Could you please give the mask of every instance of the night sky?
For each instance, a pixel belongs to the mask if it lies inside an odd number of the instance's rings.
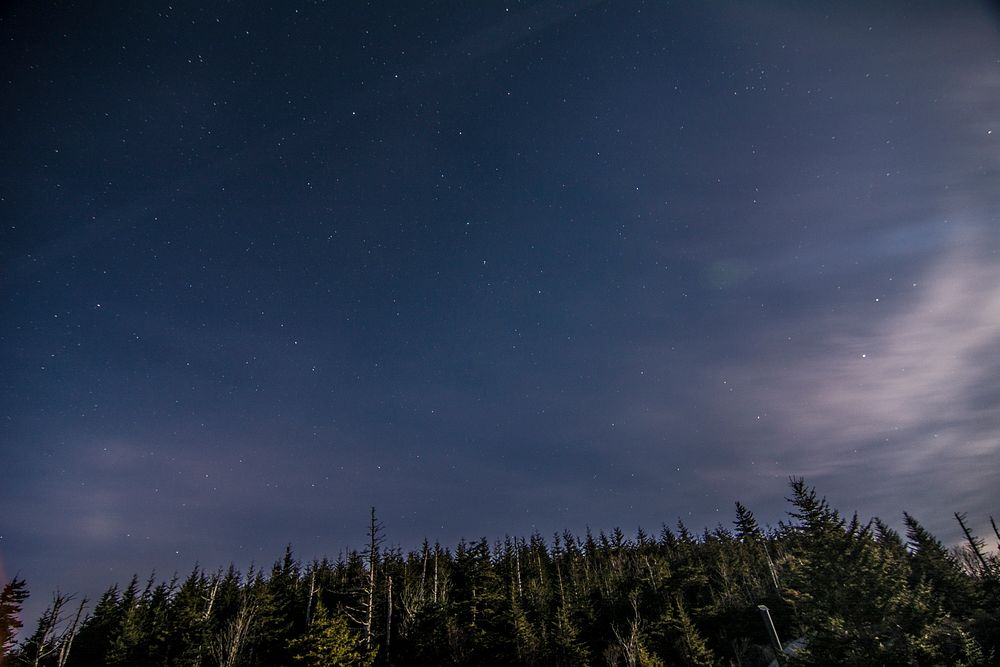
[[[363,546],[369,506],[377,507],[390,544],[413,549],[422,541],[605,529],[731,525],[737,499],[772,526],[785,517],[788,476],[803,476],[841,510],[900,524],[905,509],[948,542],[956,538],[955,510],[983,529],[1000,510],[1000,38],[993,6],[971,2],[566,2],[359,3],[5,3],[0,30],[0,478],[0,555],[4,575],[27,578],[36,614],[55,589],[95,596],[113,582],[204,567],[269,565],[289,542],[304,560]]]

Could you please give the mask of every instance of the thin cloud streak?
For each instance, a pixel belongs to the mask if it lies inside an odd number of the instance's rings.
[[[963,247],[943,259],[924,282],[925,286],[913,306],[874,325],[867,333],[834,336],[829,356],[806,360],[793,371],[781,391],[791,397],[798,396],[801,409],[788,417],[795,430],[824,436],[827,444],[849,446],[867,438],[903,433],[923,439],[919,449],[908,451],[907,465],[921,465],[925,458],[957,445],[997,414],[981,397],[993,386],[1000,354],[1000,268]],[[985,453],[997,448],[974,439],[976,453]]]
[[[989,252],[989,238],[969,232],[912,284],[913,298],[880,318],[871,311],[894,306],[881,300],[850,314],[831,315],[812,322],[804,318],[788,329],[800,337],[812,337],[811,352],[791,361],[774,354],[726,370],[726,374],[743,387],[752,387],[753,401],[767,407],[768,434],[754,437],[761,454],[780,461],[788,473],[841,484],[867,489],[858,500],[870,511],[917,509],[892,505],[888,497],[922,498],[934,490],[922,503],[939,516],[955,508],[985,515],[998,500],[994,481],[1000,476],[1000,414],[996,378],[1000,369],[1000,266]]]

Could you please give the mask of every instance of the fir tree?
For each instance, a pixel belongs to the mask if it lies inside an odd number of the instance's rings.
[[[910,551],[911,581],[913,585],[923,583],[930,587],[932,593],[940,602],[946,611],[955,616],[961,616],[969,610],[972,602],[972,583],[962,572],[959,564],[941,543],[932,535],[910,514],[904,513],[904,520],[907,530],[907,538]]]
[[[350,627],[346,619],[340,616],[331,616],[322,602],[317,602],[310,624],[305,634],[289,641],[289,650],[293,658],[294,664],[312,667],[363,667],[373,665],[375,655],[365,648],[362,640]]]
[[[25,580],[15,577],[5,584],[0,594],[0,663],[13,649],[17,632],[22,626],[20,615],[23,602],[30,596]]]

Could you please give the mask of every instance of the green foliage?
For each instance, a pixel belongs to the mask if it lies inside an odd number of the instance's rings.
[[[83,625],[75,641],[69,660],[71,666],[101,665],[110,664],[115,649],[118,645],[125,614],[118,586],[114,585],[102,595],[97,604]]]
[[[949,614],[960,615],[971,606],[973,595],[973,581],[963,572],[959,563],[936,538],[932,535],[911,515],[904,513],[908,544],[910,551],[910,579],[912,585],[925,584],[931,589],[931,593]]]
[[[674,628],[677,634],[676,644],[683,663],[695,667],[710,667],[715,664],[715,657],[691,620],[679,598],[676,602],[676,610],[673,620]]]
[[[0,594],[0,662],[13,649],[15,637],[22,624],[20,617],[22,603],[30,596],[25,580],[15,577],[5,584]]]
[[[737,501],[735,504],[736,510],[736,519],[734,523],[737,529],[737,536],[742,540],[750,540],[762,538],[762,533],[753,513],[741,503]]]
[[[168,603],[166,611],[166,633],[163,650],[167,657],[164,663],[181,667],[194,667],[201,664],[203,656],[208,654],[210,631],[208,602],[212,599],[210,583],[202,571],[196,568],[173,593]]]
[[[265,664],[283,665],[289,663],[291,658],[288,651],[289,637],[299,637],[306,630],[305,613],[307,603],[306,592],[302,584],[301,565],[294,557],[289,545],[281,560],[274,564],[267,580],[259,580],[254,584],[256,609],[255,628],[253,635],[254,651]]]
[[[352,666],[365,667],[373,664],[376,655],[365,651],[362,640],[350,627],[346,619],[340,616],[331,616],[320,601],[316,606],[311,623],[304,634],[289,641],[288,647],[293,657],[294,664],[312,667],[343,667]]]
[[[764,529],[747,507],[737,502],[733,531],[721,526],[695,534],[682,523],[655,538],[640,530],[633,539],[618,529],[577,537],[566,531],[548,542],[538,534],[491,544],[486,540],[459,543],[454,551],[427,543],[411,553],[381,548],[381,525],[372,517],[367,549],[302,566],[289,547],[273,567],[241,573],[234,567],[209,575],[197,567],[182,581],[132,580],[123,590],[113,585],[84,618],[63,607],[68,598],[59,595],[34,632],[16,646],[10,643],[27,590],[22,580],[10,581],[0,594],[0,627],[9,664],[193,667],[290,667],[294,665],[628,665],[767,665],[770,642],[756,607],[766,603],[784,642],[801,637],[805,647],[789,662],[816,665],[994,665],[1000,652],[1000,559],[958,519],[968,538],[965,548],[949,551],[910,515],[904,515],[905,539],[883,521],[844,517],[801,480],[791,480],[791,523]]]
[[[977,650],[943,612],[930,587],[923,585],[913,586],[910,565],[897,537],[883,527],[873,533],[870,524],[862,524],[856,516],[848,523],[801,480],[793,480],[791,501],[795,509],[791,514],[800,524],[790,529],[789,585],[786,591],[801,621],[809,644],[798,660],[808,664],[851,665],[887,664],[942,664],[969,663],[976,659]]]

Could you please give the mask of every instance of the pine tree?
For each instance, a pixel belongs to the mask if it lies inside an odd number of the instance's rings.
[[[738,538],[744,541],[759,539],[763,536],[760,528],[753,513],[741,503],[737,501],[735,504],[737,517],[734,523],[737,530],[736,534]]]
[[[374,663],[375,654],[365,648],[363,640],[350,627],[346,619],[340,616],[331,616],[321,601],[316,604],[310,624],[305,634],[289,642],[289,649],[295,664],[311,667],[367,667]]]
[[[124,616],[120,605],[121,598],[117,584],[113,585],[99,599],[91,614],[83,623],[74,643],[74,647],[67,664],[73,666],[106,665],[113,663],[110,659],[114,645],[121,631]]]
[[[504,592],[504,583],[493,566],[490,544],[484,538],[472,545],[460,544],[456,552],[452,574],[455,590],[450,607],[456,618],[458,633],[458,645],[463,660],[481,664],[500,664],[510,661],[516,654],[509,599]]]
[[[913,585],[924,583],[930,587],[932,593],[941,603],[946,611],[955,616],[963,616],[969,609],[972,602],[972,582],[964,575],[958,563],[939,541],[924,528],[912,515],[904,513],[904,521],[907,528],[907,538],[910,551],[911,581]]]
[[[167,634],[165,651],[172,666],[181,667],[195,667],[202,664],[202,656],[208,654],[210,633],[211,606],[215,600],[208,579],[197,566],[178,588],[173,596],[167,609]],[[217,596],[218,586],[218,579],[213,584]]]
[[[139,581],[137,576],[133,576],[122,595],[119,605],[119,624],[116,631],[111,638],[111,644],[105,658],[107,665],[118,665],[123,666],[139,665],[141,658],[141,645],[145,643],[142,626],[143,604],[142,596],[139,591]]]
[[[140,600],[140,611],[138,621],[138,631],[141,638],[131,648],[131,662],[144,665],[164,665],[168,663],[170,650],[169,637],[170,627],[169,623],[171,600],[177,588],[176,577],[167,582],[156,583],[151,575]]]
[[[950,644],[964,642],[968,638],[954,632],[946,618],[930,602],[932,596],[928,587],[911,587],[909,566],[897,540],[884,529],[872,531],[871,524],[862,524],[856,515],[848,523],[801,480],[793,480],[792,515],[801,522],[789,537],[793,541],[791,586],[785,592],[793,599],[809,644],[796,660],[819,665],[922,664],[954,664],[975,659],[974,646],[960,656]]]
[[[696,666],[710,666],[715,664],[715,656],[691,618],[681,595],[678,594],[664,611],[653,633],[655,646],[659,654],[668,664],[682,664]]]
[[[43,616],[35,633],[12,649],[11,640],[27,590],[19,579],[8,583],[0,593],[0,627],[9,664],[45,667],[159,665],[163,667],[330,665],[583,665],[603,657],[609,665],[758,663],[768,644],[754,606],[765,601],[783,638],[804,636],[808,644],[791,664],[867,665],[872,664],[982,665],[995,663],[1000,641],[997,618],[1000,562],[959,518],[969,545],[949,552],[913,518],[905,514],[907,543],[883,521],[844,517],[801,480],[792,480],[790,523],[765,532],[748,509],[737,502],[734,531],[721,526],[693,533],[679,521],[676,533],[666,527],[656,542],[640,529],[632,541],[620,530],[579,539],[568,532],[555,534],[550,545],[537,533],[528,540],[460,542],[454,553],[437,544],[403,555],[399,549],[381,549],[382,527],[372,512],[367,550],[311,564],[304,572],[289,547],[269,571],[252,568],[245,576],[232,566],[209,577],[197,568],[182,583],[133,580],[123,591],[112,586],[81,625],[82,604],[74,614],[60,601]]]
[[[274,563],[267,579],[259,581],[255,587],[254,596],[256,609],[253,642],[255,654],[260,662],[271,665],[283,665],[289,663],[288,644],[291,639],[302,634],[305,630],[306,593],[300,580],[301,565],[294,557],[292,549],[288,544],[281,560]]]
[[[1000,659],[1000,554],[987,552],[984,540],[972,533],[967,524],[965,514],[956,513],[955,516],[966,538],[967,544],[956,552],[973,588],[973,603],[971,613],[971,627],[977,638],[989,652],[994,662]],[[994,520],[990,517],[991,524],[999,542],[1000,533]]]
[[[20,615],[23,602],[30,596],[25,580],[15,577],[5,584],[0,594],[0,663],[13,649],[17,632],[22,626]]]

